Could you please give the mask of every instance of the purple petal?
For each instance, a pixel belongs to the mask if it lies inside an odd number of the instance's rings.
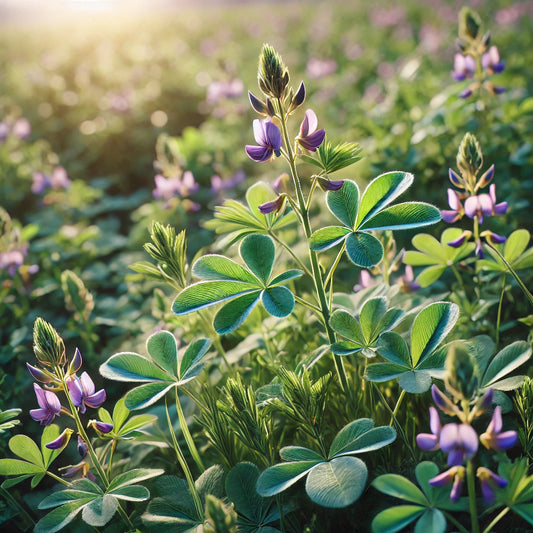
[[[267,114],[266,109],[266,104],[256,97],[253,93],[249,91],[248,94],[251,106],[252,106],[254,110],[260,114],[265,115]]]
[[[439,448],[437,435],[422,433],[416,436],[416,441],[419,448],[425,451],[434,451]]]
[[[73,374],[74,374],[81,368],[82,364],[82,356],[80,350],[76,347],[75,352],[75,353],[69,367],[69,372]]]
[[[246,145],[245,148],[247,155],[253,160],[257,162],[264,162],[270,159],[273,153],[272,149],[266,147],[258,146]]]
[[[503,425],[501,410],[501,406],[497,405],[493,413],[491,420],[487,429],[487,433],[493,433],[497,434],[501,432]]]
[[[456,173],[450,168],[449,171],[449,178],[452,183],[456,186],[460,188],[464,188],[462,184],[462,181],[458,174]]]
[[[479,205],[480,209],[483,214],[484,215],[488,216],[492,215],[493,211],[494,204],[492,199],[490,195],[486,194],[482,194],[478,196]]]
[[[451,209],[455,211],[462,209],[462,205],[460,201],[459,197],[456,191],[448,187],[447,191],[447,195],[448,203]]]
[[[493,206],[493,211],[495,215],[501,215],[505,214],[508,208],[508,203],[506,202],[502,202]]]
[[[484,173],[478,181],[478,187],[482,188],[483,187],[487,186],[492,180],[494,176],[495,170],[495,166],[493,163],[490,168]],[[494,201],[495,203],[495,198]]]
[[[450,500],[453,502],[457,502],[460,498],[463,480],[462,479],[459,475],[457,475],[454,480],[454,481],[451,492],[450,493]]]
[[[443,452],[447,453],[456,447],[461,445],[459,434],[459,428],[458,424],[451,423],[445,425],[442,429],[440,433],[439,443]]]
[[[430,428],[434,436],[435,435],[439,435],[441,430],[441,424],[439,416],[437,411],[432,405],[429,409],[430,415]]]
[[[482,479],[480,485],[481,483],[481,488],[483,497],[485,501],[488,505],[491,505],[495,500],[495,491],[492,487],[487,481],[487,480]]]
[[[80,437],[82,436],[78,436],[78,442],[77,446],[78,452],[82,459],[86,455],[88,450],[88,446],[86,442]]]
[[[67,380],[67,387],[72,401],[75,406],[79,407],[83,405],[83,396],[84,396],[81,384],[79,379],[75,376]]]
[[[472,95],[472,89],[468,88],[458,94],[459,97],[465,99]]]
[[[87,372],[83,372],[80,377],[80,380],[84,395],[85,396],[89,396],[95,393],[95,387],[94,383],[90,377]]]
[[[467,198],[464,205],[464,209],[465,213],[469,218],[473,218],[481,210],[478,196],[472,196]]]
[[[73,432],[73,430],[67,428],[54,440],[44,445],[46,448],[54,450],[61,449],[67,445]]]
[[[297,91],[293,99],[295,106],[299,106],[304,102],[306,93],[304,82],[302,81],[299,86]]]
[[[279,211],[283,204],[284,200],[284,196],[279,196],[275,200],[259,205],[258,208],[261,213],[266,214]]]
[[[265,129],[264,125],[264,121],[257,119],[253,119],[253,128],[255,141],[261,146],[265,146],[267,143]]]
[[[84,399],[84,403],[89,407],[93,408],[97,408],[101,406],[105,402],[106,398],[106,394],[105,389],[102,389],[97,392],[89,396]]]
[[[455,248],[462,246],[466,239],[470,237],[471,232],[464,231],[458,238],[452,241],[447,242],[447,246],[448,245]]]
[[[441,215],[443,220],[448,223],[453,223],[460,219],[461,217],[460,213],[456,211],[446,210],[441,210]]]
[[[46,374],[36,367],[33,366],[28,363],[26,363],[28,370],[32,376],[32,377],[38,381],[45,383],[51,382],[52,381],[50,377]]]
[[[499,451],[505,450],[510,448],[514,446],[518,439],[518,435],[516,431],[507,431],[497,435],[495,440],[497,449]]]
[[[452,482],[455,476],[456,471],[455,467],[441,473],[434,477],[427,482],[432,486],[440,487],[448,484]]]
[[[112,431],[113,429],[113,424],[105,423],[100,421],[96,421],[94,425],[95,428],[102,433],[106,434]]]
[[[267,121],[264,126],[265,128],[265,132],[266,136],[267,144],[272,150],[277,151],[281,148],[281,133],[278,127],[274,123]]]
[[[320,187],[325,191],[337,191],[341,189],[344,183],[344,180],[330,180],[325,178],[319,177],[318,179]]]
[[[313,110],[309,109],[305,112],[305,116],[302,122],[300,130],[300,137],[306,137],[316,131],[318,124],[318,120],[316,115]]]
[[[469,455],[475,454],[478,450],[479,442],[478,436],[476,432],[470,424],[460,424],[458,429],[458,433],[462,446]]]
[[[448,455],[447,462],[448,466],[459,466],[463,464],[465,457],[465,451],[461,448],[455,448],[450,451]]]
[[[320,129],[311,134],[304,137],[298,138],[299,144],[304,148],[310,151],[315,151],[322,143],[325,137],[325,129]]]

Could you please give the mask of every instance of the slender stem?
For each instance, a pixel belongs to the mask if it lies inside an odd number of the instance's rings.
[[[313,195],[318,183],[318,179],[314,179],[311,186],[307,200],[306,204],[306,208],[308,212],[309,211]]]
[[[392,425],[394,419],[396,419],[396,416],[400,406],[406,394],[406,392],[403,388],[402,390],[399,397],[397,401],[394,409],[392,413],[392,417],[390,422],[389,425]]]
[[[465,294],[466,296],[466,290],[464,285],[463,280],[454,264],[450,265],[451,269],[461,288]]]
[[[500,297],[499,301],[497,314],[496,333],[496,346],[498,346],[500,337],[500,330],[501,320],[503,301],[505,291],[506,281],[506,273],[504,273],[502,279],[502,285]]]
[[[17,509],[19,515],[21,516],[23,520],[32,526],[34,526],[35,522],[30,515],[18,500],[12,496],[12,494],[7,490],[1,487],[0,488],[0,492],[8,503],[10,505]]]
[[[53,473],[54,472],[47,471],[46,474],[58,482],[68,487],[71,487],[72,485],[71,483]]]
[[[173,445],[177,459],[185,475],[189,488],[199,519],[203,522],[205,518],[204,512],[198,492],[193,478],[189,468],[175,435],[169,413],[167,399],[165,396],[165,405],[167,421]]]
[[[515,279],[522,290],[528,299],[531,305],[533,306],[533,295],[527,288],[516,272],[505,258],[496,247],[491,244],[492,243],[487,242],[488,246],[496,253],[500,260],[504,263],[507,268],[509,272]]]
[[[118,441],[114,438],[111,442],[107,470],[107,475],[111,477],[112,466],[113,462],[114,454]]]
[[[269,231],[269,235],[281,246],[288,252],[300,267],[309,277],[313,278],[312,272],[308,268],[295,253],[288,245],[281,240],[271,231]]]
[[[483,533],[490,533],[493,527],[510,511],[510,507],[505,507],[490,523],[483,531]]]
[[[346,243],[345,240],[333,264],[328,273],[324,282],[324,287],[327,288],[329,283],[332,283],[332,279],[335,271],[346,248]]]
[[[223,347],[219,336],[210,320],[201,311],[198,313],[207,331],[211,331],[210,337],[218,353],[220,354],[230,373],[233,373],[233,370],[229,362],[224,348]]]
[[[305,201],[301,184],[295,164],[295,160],[286,124],[286,117],[283,111],[282,99],[278,99],[278,104],[280,112],[280,117],[281,129],[287,153],[287,157],[295,189],[304,230],[307,241],[309,241],[311,234],[311,229],[308,211]],[[330,312],[326,296],[316,253],[309,248],[309,252],[315,288],[319,301],[325,327],[330,344],[335,343],[335,334],[329,324]],[[347,377],[343,361],[339,356],[333,354],[335,367],[340,381],[342,390],[346,394],[350,394]]]
[[[179,420],[182,433],[188,446],[190,453],[193,459],[202,473],[206,470],[198,452],[191,434],[188,428],[187,422],[180,402],[177,388],[175,388],[175,398],[176,408],[178,415]]]
[[[443,511],[443,512],[447,519],[455,525],[461,532],[462,533],[469,533],[469,532],[453,515],[446,511]]]
[[[477,511],[476,498],[475,483],[474,470],[472,461],[468,460],[466,468],[467,483],[469,504],[469,508],[471,519],[471,533],[479,533],[480,531]]]
[[[315,305],[311,303],[296,295],[294,295],[295,301],[315,312],[321,313],[321,309]]]

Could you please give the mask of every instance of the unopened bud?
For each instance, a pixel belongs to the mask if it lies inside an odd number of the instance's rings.
[[[270,96],[274,98],[283,98],[285,90],[289,82],[289,73],[280,56],[271,45],[264,44],[259,58],[258,83],[261,90],[266,96]]]
[[[47,366],[62,365],[65,363],[65,347],[62,339],[54,328],[50,324],[39,317],[35,322],[33,331],[34,353],[39,362]]]
[[[466,133],[460,144],[457,156],[457,165],[464,175],[475,176],[481,168],[483,163],[483,158],[481,148],[475,136],[470,133]]]
[[[478,389],[478,370],[476,361],[463,344],[459,342],[454,342],[449,349],[445,364],[446,370],[445,384],[447,389],[457,400],[466,399],[471,399],[476,393]]]
[[[478,38],[482,24],[481,19],[477,12],[467,7],[463,7],[459,13],[459,37],[464,40],[469,41],[474,41]]]

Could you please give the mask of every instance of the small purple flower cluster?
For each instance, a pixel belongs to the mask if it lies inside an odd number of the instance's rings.
[[[0,121],[0,143],[5,142],[8,138],[10,136],[20,140],[26,140],[30,136],[31,132],[31,126],[29,122],[26,118],[22,117],[17,119],[12,123],[6,120]]]
[[[519,438],[515,431],[502,431],[502,422],[501,407],[497,406],[493,412],[492,418],[485,432],[480,437],[470,423],[473,418],[480,415],[488,409],[492,402],[493,392],[490,388],[477,402],[469,417],[465,417],[463,412],[455,405],[449,397],[433,385],[431,392],[435,404],[446,414],[459,417],[461,423],[449,423],[442,426],[437,409],[430,406],[430,427],[431,433],[422,433],[416,436],[417,445],[424,451],[435,451],[440,449],[447,454],[447,464],[450,468],[429,480],[429,484],[433,486],[441,486],[452,484],[450,499],[455,502],[460,498],[462,488],[466,473],[464,463],[471,460],[477,453],[480,441],[486,448],[499,453],[514,446]],[[476,474],[480,480],[482,493],[486,502],[491,505],[495,500],[497,489],[505,487],[509,482],[485,467],[478,467]]]
[[[77,347],[73,357],[67,367],[63,352],[55,363],[47,359],[38,357],[38,362],[44,366],[39,367],[26,363],[28,370],[34,379],[44,384],[44,388],[35,383],[33,385],[39,408],[30,410],[30,415],[34,421],[38,422],[43,426],[47,426],[53,422],[55,418],[65,414],[77,420],[78,416],[74,414],[73,410],[85,415],[87,407],[97,409],[106,401],[106,393],[104,389],[96,391],[94,383],[87,372],[83,372],[79,378],[77,374],[82,365],[82,356]],[[76,431],[66,427],[57,438],[46,444],[47,449],[60,450],[65,448]],[[72,477],[78,473],[91,477],[89,470],[90,466],[85,460],[80,463],[69,467],[63,472],[63,477]],[[113,429],[113,425],[94,420],[90,420],[88,427],[93,427],[99,435],[110,433]],[[88,444],[79,432],[78,427],[78,451],[82,459],[86,456],[88,449]],[[58,392],[64,392],[67,397],[68,407],[62,405],[58,396]],[[62,342],[59,346],[63,351]]]
[[[22,241],[20,231],[18,227],[13,227],[11,218],[6,211],[0,208],[0,271],[7,271],[8,275],[13,277],[16,273],[23,265],[28,253],[28,247],[27,243]],[[39,269],[37,265],[28,265],[25,272],[32,274],[36,273]]]
[[[68,177],[66,170],[61,166],[56,166],[53,170],[51,175],[47,175],[39,171],[33,173],[33,181],[31,189],[34,194],[41,194],[48,189],[58,190],[67,189],[71,185],[71,181]]]
[[[477,174],[481,168],[482,158],[481,151],[477,142],[472,135],[466,134],[459,150],[458,159],[460,174],[449,168],[449,179],[458,190],[448,187],[447,194],[450,210],[441,210],[442,217],[445,222],[454,223],[466,216],[474,221],[474,232],[466,230],[456,239],[447,244],[453,247],[459,247],[465,242],[473,238],[476,243],[476,255],[480,258],[484,257],[482,243],[483,239],[492,244],[499,244],[505,242],[506,238],[488,230],[478,232],[478,224],[482,224],[485,217],[504,215],[509,207],[507,202],[498,202],[496,196],[496,185],[492,182],[495,172],[494,164],[478,178]],[[479,163],[474,165],[466,160],[463,154],[466,145],[474,148],[479,155]],[[480,193],[479,190],[489,185],[489,193]]]
[[[185,200],[184,205],[188,212],[198,211],[202,206],[188,199],[188,197],[195,193],[199,189],[199,185],[195,180],[192,171],[186,171],[180,176],[173,176],[168,178],[161,174],[155,175],[154,180],[156,185],[152,192],[154,198],[165,200],[165,208],[170,207],[173,198],[179,197]]]

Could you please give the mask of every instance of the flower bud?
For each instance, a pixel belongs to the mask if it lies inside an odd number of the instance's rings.
[[[495,168],[494,164],[491,165],[491,166],[479,179],[476,186],[476,189],[480,188],[484,188],[486,186],[491,182],[494,176]]]
[[[457,155],[457,165],[463,175],[474,176],[479,172],[483,163],[483,158],[481,148],[475,136],[469,133],[466,133],[461,142]]]
[[[276,52],[274,48],[268,44],[264,44],[259,58],[258,83],[261,90],[266,96],[270,96],[274,98],[283,98],[285,90],[289,82],[289,73],[282,60],[280,55]]]
[[[459,342],[453,342],[449,349],[445,364],[446,372],[445,382],[446,388],[457,400],[468,399],[472,398],[477,392],[478,388],[478,371],[477,364],[473,356],[469,354],[465,346]]]
[[[300,106],[301,106],[305,99],[306,93],[305,86],[302,80],[299,86],[297,92],[292,96],[290,105],[287,113],[291,113],[295,110]]]
[[[285,196],[283,193],[282,195],[278,196],[275,200],[262,204],[258,206],[259,211],[264,214],[268,214],[274,212],[279,212],[284,204]]]
[[[480,17],[477,12],[467,7],[463,7],[459,13],[459,37],[464,41],[469,42],[474,41],[480,37],[480,33],[482,22]]]
[[[33,334],[34,350],[35,355],[39,362],[45,365],[51,366],[56,365],[63,365],[65,362],[65,347],[62,339],[57,332],[49,323],[38,317],[34,324]]]
[[[344,180],[340,180],[334,181],[321,177],[319,177],[318,180],[319,185],[323,191],[337,191],[341,189],[344,183]]]
[[[265,103],[254,95],[250,90],[248,93],[250,103],[253,109],[258,113],[262,115],[267,115],[267,108]]]
[[[46,444],[45,447],[49,449],[56,450],[61,450],[65,448],[74,432],[71,428],[66,428],[56,439]]]
[[[78,348],[75,348],[75,353],[69,365],[68,374],[71,375],[76,373],[81,368],[82,364],[82,358],[81,353]]]

